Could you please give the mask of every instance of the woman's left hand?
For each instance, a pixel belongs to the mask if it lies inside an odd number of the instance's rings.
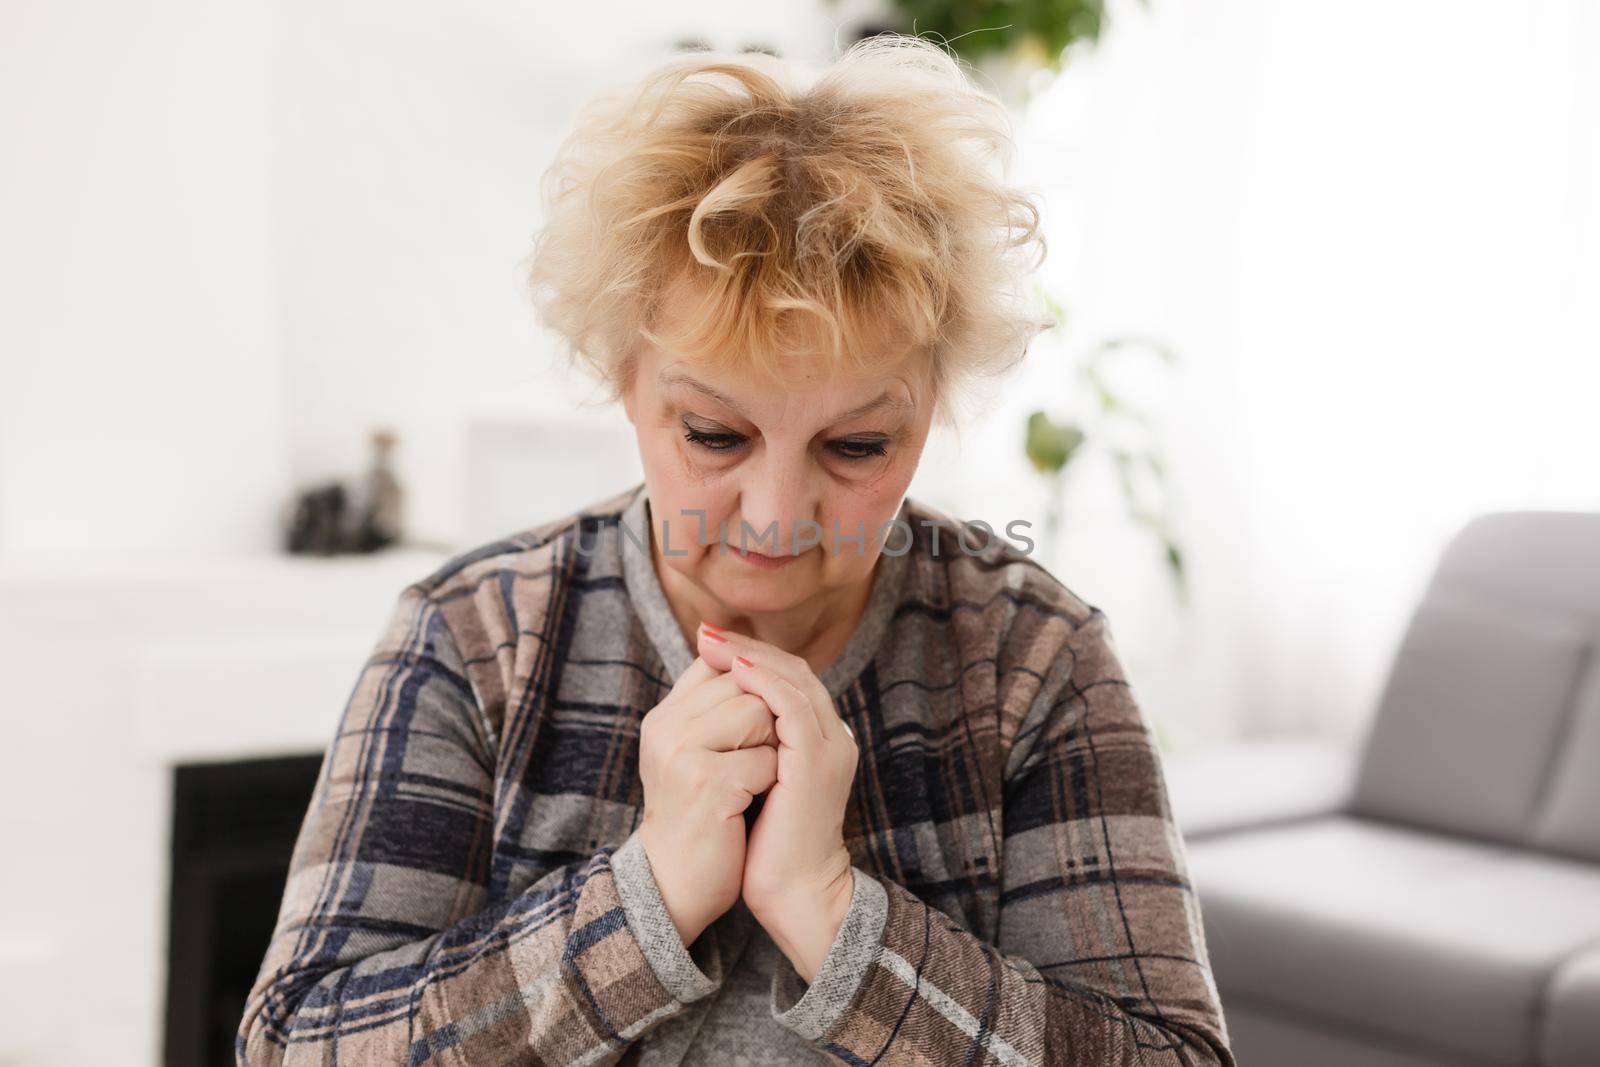
[[[804,659],[751,637],[724,630],[715,632],[702,625],[698,638],[699,654],[714,666],[731,672],[742,689],[762,697],[775,716],[778,741],[777,782],[769,791],[747,842],[742,889],[744,902],[807,983],[813,979],[834,940],[848,909],[854,886],[851,858],[843,842],[843,816],[860,754],[849,728],[838,715],[830,695]]]

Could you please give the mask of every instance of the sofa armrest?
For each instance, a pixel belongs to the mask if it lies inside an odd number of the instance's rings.
[[[1596,1048],[1600,1046],[1600,944],[1596,944],[1564,961],[1546,985],[1541,1040],[1541,1062],[1552,1067],[1576,1067],[1593,1063]]]
[[[1186,839],[1200,839],[1233,831],[1317,817],[1343,810],[1352,790],[1359,748],[1353,741],[1316,736],[1270,737],[1241,739],[1163,758],[1174,819]]]

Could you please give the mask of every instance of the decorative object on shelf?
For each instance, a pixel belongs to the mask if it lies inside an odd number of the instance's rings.
[[[372,551],[399,542],[402,537],[404,494],[392,469],[392,453],[397,439],[393,432],[380,429],[371,433],[372,462],[362,486],[363,490],[357,511],[358,519],[354,530],[353,547],[355,551]]]
[[[1176,365],[1176,355],[1166,344],[1151,338],[1128,336],[1105,339],[1069,359],[1069,372],[1076,379],[1073,394],[1088,398],[1088,411],[1075,420],[1057,419],[1044,410],[1035,410],[1027,420],[1023,445],[1030,464],[1050,481],[1045,526],[1046,552],[1052,552],[1058,542],[1066,468],[1087,444],[1111,461],[1129,516],[1156,537],[1182,603],[1188,600],[1187,573],[1171,515],[1174,493],[1167,464],[1154,421],[1112,387],[1111,365],[1137,353],[1152,356],[1168,367]],[[1040,289],[1042,300],[1060,325],[1066,314],[1059,302]]]
[[[361,478],[349,484],[336,479],[309,487],[297,493],[285,530],[285,549],[292,554],[334,555],[352,553],[370,553],[401,542],[403,535],[404,493],[392,469],[392,453],[397,440],[395,433],[381,428],[371,432],[372,464]]]

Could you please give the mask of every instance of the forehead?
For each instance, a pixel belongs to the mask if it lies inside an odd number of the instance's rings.
[[[820,383],[813,389],[803,391],[804,401],[826,409],[825,420],[833,424],[876,414],[901,417],[912,415],[918,407],[915,383],[893,374],[861,376],[850,380],[835,379]],[[656,376],[657,387],[669,394],[703,398],[732,409],[749,417],[754,407],[777,395],[787,402],[795,397],[794,391],[775,394],[770,390],[750,389],[747,381],[732,386],[705,380],[694,364],[678,361],[663,367]]]
[[[661,299],[653,337],[641,346],[638,369],[657,390],[697,394],[738,408],[739,401],[775,392],[862,401],[885,394],[921,406],[930,380],[927,352],[896,339],[894,329],[867,319],[857,330],[858,341],[871,356],[866,366],[852,366],[832,352],[833,340],[819,318],[811,314],[794,313],[795,327],[776,345],[759,354],[733,343],[711,353],[673,346],[673,339],[691,335],[702,325],[695,316],[704,314],[703,293],[683,283],[669,287]]]

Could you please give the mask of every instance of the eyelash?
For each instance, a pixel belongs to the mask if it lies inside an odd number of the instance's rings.
[[[845,460],[858,462],[887,455],[887,443],[882,441],[839,441],[831,443],[835,448],[838,455]],[[709,434],[690,429],[685,432],[685,439],[713,452],[726,452],[737,446],[743,439],[740,435],[728,434]],[[837,451],[839,447],[863,451],[847,453]]]

